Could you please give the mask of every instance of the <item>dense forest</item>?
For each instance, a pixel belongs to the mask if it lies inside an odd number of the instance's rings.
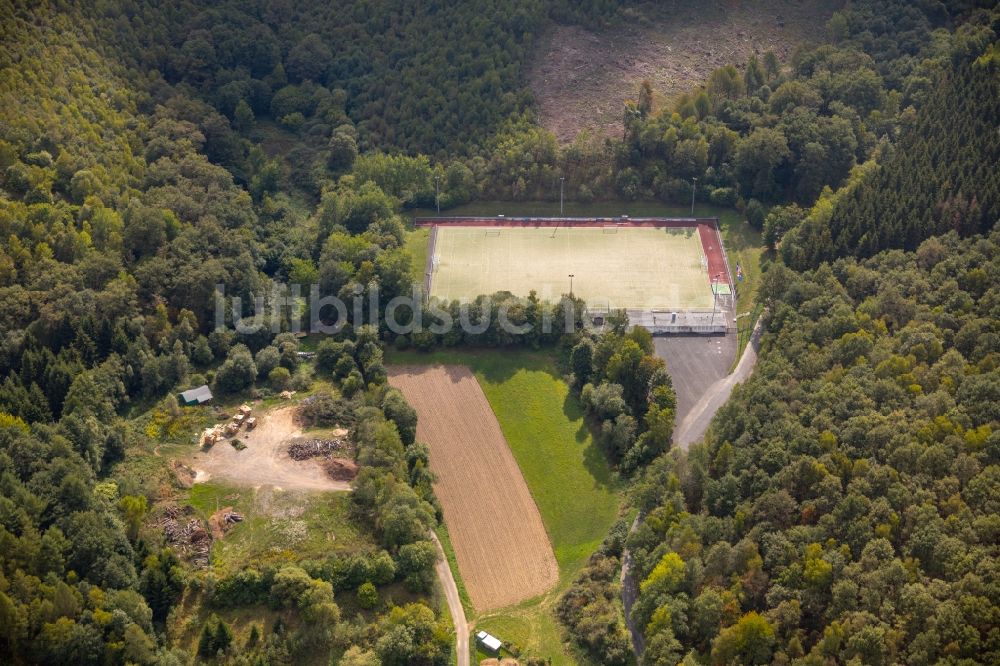
[[[686,456],[660,458],[633,491],[645,518],[629,540],[639,569],[640,594],[632,616],[646,636],[645,664],[673,664],[690,655],[716,663],[878,664],[995,663],[999,658],[1000,574],[997,570],[1000,394],[997,281],[1000,235],[995,233],[962,241],[954,233],[924,241],[915,252],[887,251],[866,260],[843,259],[802,274],[776,267],[768,272],[764,292],[771,311],[758,369],[718,415],[704,445],[692,448]]]
[[[1000,18],[991,3],[873,0],[848,3],[828,21],[824,43],[799,49],[786,64],[770,53],[716,71],[703,87],[660,109],[648,84],[623,110],[624,139],[560,144],[536,122],[523,72],[537,33],[553,20],[598,26],[643,3],[494,0],[488,3],[320,2],[2,2],[0,6],[0,635],[0,660],[11,663],[294,663],[319,650],[346,664],[448,664],[449,628],[429,596],[433,549],[425,535],[441,519],[412,409],[385,382],[382,345],[554,347],[606,454],[633,483],[632,500],[643,516],[634,534],[621,522],[559,604],[557,614],[574,639],[603,663],[628,663],[630,647],[617,585],[625,546],[633,553],[641,593],[630,618],[646,640],[641,663],[991,663],[1000,660],[998,562],[998,252],[995,225],[1000,212]],[[739,209],[775,252],[760,298],[768,307],[759,368],[690,453],[668,452],[675,405],[669,374],[644,334],[613,318],[607,335],[580,333],[579,301],[548,303],[501,294],[472,304],[476,321],[505,308],[513,323],[558,322],[552,332],[515,338],[492,326],[479,333],[393,335],[358,321],[318,347],[315,365],[300,362],[296,337],[267,329],[247,336],[213,328],[216,284],[224,284],[231,325],[277,285],[311,285],[346,298],[378,291],[385,300],[412,290],[402,208],[440,204],[445,208],[478,198],[532,199],[556,196],[561,175],[573,200],[614,197],[683,203],[698,200]],[[192,571],[144,527],[157,494],[152,480],[122,470],[128,451],[149,446],[148,414],[181,428],[174,391],[208,382],[222,396],[308,388],[317,377],[337,388],[317,395],[304,416],[316,425],[351,424],[362,468],[351,503],[353,519],[371,531],[372,552],[248,569],[217,580]],[[296,620],[261,628],[254,641],[241,644],[218,616],[203,624],[195,656],[164,640],[165,622],[184,596],[197,592],[213,609],[266,608]],[[388,585],[403,585],[415,601],[380,614],[353,614],[333,601],[347,591],[364,604]],[[422,312],[457,317],[455,303]]]
[[[987,232],[1000,217],[1000,179],[996,178],[996,166],[1000,161],[1000,137],[995,130],[1000,121],[1000,81],[996,75],[997,63],[988,53],[970,62],[966,58],[939,75],[939,83],[921,106],[921,112],[896,144],[885,148],[872,172],[854,182],[826,205],[812,210],[799,230],[782,244],[782,255],[788,266],[807,267],[841,256],[868,256],[884,248],[899,247],[914,250],[924,238],[954,230],[963,235]]]
[[[615,183],[619,194],[682,201],[692,196],[688,180],[698,176],[703,198],[741,207],[782,261],[767,271],[760,299],[768,308],[761,362],[753,379],[719,413],[704,445],[659,458],[632,489],[642,518],[633,534],[621,523],[563,596],[557,613],[579,645],[604,664],[627,664],[632,653],[618,576],[626,546],[632,551],[639,594],[629,619],[641,637],[643,664],[991,663],[998,660],[995,508],[985,499],[996,494],[997,371],[996,232],[1000,201],[997,15],[977,14],[951,32],[934,29],[944,15],[901,3],[856,3],[830,20],[831,44],[797,52],[789,72],[770,59],[716,72],[704,89],[681,99],[676,108],[653,111],[648,87],[626,111],[626,136]],[[898,20],[873,19],[875,6]]]

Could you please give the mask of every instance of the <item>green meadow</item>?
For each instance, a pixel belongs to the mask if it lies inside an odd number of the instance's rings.
[[[620,507],[620,483],[599,449],[583,417],[582,408],[560,376],[551,354],[516,350],[451,350],[428,353],[391,351],[387,355],[388,364],[452,364],[468,366],[476,376],[492,408],[537,505],[552,544],[560,574],[559,584],[549,593],[516,606],[470,619],[478,629],[494,632],[503,640],[514,642],[533,654],[552,658],[552,664],[573,664],[579,661],[562,640],[562,631],[553,615],[554,604],[591,553],[596,550],[618,516]]]

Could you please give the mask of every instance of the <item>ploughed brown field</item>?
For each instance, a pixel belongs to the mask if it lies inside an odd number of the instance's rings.
[[[537,508],[491,408],[474,375],[465,366],[397,366],[389,368],[389,383],[400,390],[418,413],[417,439],[428,444],[431,452],[431,468],[437,477],[434,490],[441,503],[462,578],[474,607],[480,612],[507,606],[544,593],[557,583],[558,571],[551,545]]]

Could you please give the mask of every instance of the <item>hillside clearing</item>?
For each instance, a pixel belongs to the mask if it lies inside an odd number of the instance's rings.
[[[704,82],[713,70],[731,63],[745,63],[751,55],[772,51],[784,62],[797,45],[822,36],[822,27],[838,3],[827,0],[764,0],[752,2],[715,1],[700,3],[662,3],[658,15],[626,20],[622,26],[595,33],[578,26],[554,26],[540,37],[529,70],[530,85],[539,108],[541,123],[563,142],[571,142],[582,129],[600,136],[622,136],[622,108],[625,100],[636,96],[640,82],[649,79],[662,104]]]
[[[228,530],[223,538],[214,540],[212,547],[212,566],[215,573],[226,574],[248,566],[278,565],[303,559],[324,557],[334,552],[353,552],[357,550],[374,548],[373,540],[349,517],[350,496],[337,492],[283,491],[267,487],[255,489],[214,482],[194,485],[186,502],[205,520],[223,506],[231,506],[246,518]]]

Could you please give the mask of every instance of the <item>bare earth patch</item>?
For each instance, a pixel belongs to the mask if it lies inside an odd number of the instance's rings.
[[[479,612],[504,607],[546,592],[557,583],[559,570],[539,512],[490,406],[474,375],[465,366],[396,366],[389,370],[389,383],[400,390],[418,413],[417,439],[427,443],[431,450],[431,468],[438,478],[434,490],[441,503],[461,575],[473,604]]]
[[[288,455],[288,446],[291,440],[302,435],[301,429],[294,419],[296,408],[291,406],[258,415],[258,426],[252,431],[241,430],[238,437],[247,447],[240,451],[230,445],[228,439],[220,441],[207,450],[200,450],[191,457],[190,464],[197,474],[194,482],[204,482],[212,478],[218,478],[234,484],[255,487],[267,485],[289,490],[344,491],[350,490],[350,482],[331,480],[323,466],[323,461],[319,459],[295,461]]]
[[[727,64],[744,65],[751,55],[773,51],[782,62],[788,58],[796,45],[821,37],[825,23],[839,3],[829,0],[762,0],[751,2],[717,1],[693,3],[663,3],[652,25],[631,24],[595,33],[577,26],[556,26],[540,37],[529,71],[530,85],[539,106],[541,123],[563,142],[571,142],[582,129],[600,136],[621,137],[624,100],[636,97],[640,81],[650,79],[661,105],[703,83],[712,71]]]

